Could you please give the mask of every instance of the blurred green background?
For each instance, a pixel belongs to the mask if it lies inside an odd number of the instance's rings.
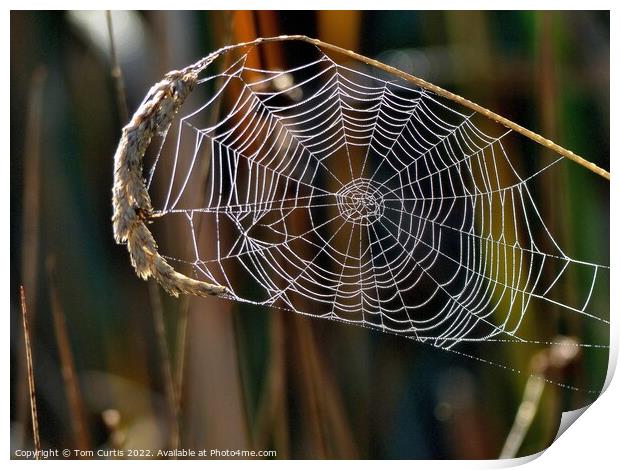
[[[527,374],[514,374],[394,336],[214,299],[172,299],[135,277],[125,248],[113,244],[111,225],[112,159],[125,117],[114,86],[106,12],[33,12],[11,12],[11,448],[32,446],[18,293],[20,284],[25,286],[31,325],[41,436],[44,446],[92,449],[168,448],[275,449],[279,458],[497,458],[522,400]],[[152,84],[169,70],[185,66],[224,44],[283,34],[305,34],[368,55],[458,93],[553,140],[607,169],[609,164],[609,12],[598,12],[280,11],[156,12],[112,12],[117,57],[123,74],[129,112],[135,110]],[[535,189],[554,227],[562,227],[561,245],[577,258],[608,265],[609,235],[609,184],[572,163],[563,162],[552,183]],[[527,455],[545,448],[555,435],[561,410],[579,408],[593,399],[591,395],[548,386],[518,455]],[[584,388],[601,388],[607,356],[585,354],[571,372]],[[608,298],[596,299],[602,312],[609,312]],[[527,371],[530,356],[514,359]],[[163,326],[167,349],[162,347],[158,326]]]

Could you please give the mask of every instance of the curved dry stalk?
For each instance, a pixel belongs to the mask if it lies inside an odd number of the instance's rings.
[[[610,181],[609,172],[569,150],[520,125],[469,100],[415,76],[393,67],[350,50],[313,38],[303,35],[283,35],[269,38],[258,38],[253,41],[225,47],[215,52],[196,64],[199,68],[203,68],[211,62],[218,56],[230,50],[257,45],[263,43],[282,41],[300,41],[312,44],[322,49],[330,50],[339,53],[387,72],[472,110],[479,114],[504,126],[573,161]]]
[[[320,47],[338,52],[378,68],[401,78],[418,86],[470,109],[481,115],[502,125],[528,138],[562,156],[567,158],[573,161],[604,178],[610,181],[610,176],[609,172],[569,150],[538,134],[519,125],[508,119],[485,108],[469,100],[444,89],[438,86],[378,61],[339,47],[325,43],[319,40],[310,38],[304,36],[299,39],[316,45]]]
[[[123,130],[121,139],[115,155],[113,198],[113,227],[116,243],[126,243],[130,254],[132,264],[138,276],[144,279],[155,278],[170,295],[189,294],[204,296],[222,294],[226,292],[226,288],[193,279],[175,271],[158,252],[157,244],[152,234],[146,225],[152,214],[152,206],[142,173],[142,162],[145,152],[153,137],[158,133],[165,133],[176,114],[196,82],[197,72],[191,68],[168,73],[164,79],[152,87],[143,103]]]
[[[146,150],[155,135],[165,133],[187,97],[196,83],[198,74],[220,56],[231,51],[276,41],[302,41],[324,49],[339,53],[387,72],[472,110],[479,114],[504,126],[575,162],[609,181],[611,174],[593,163],[534,132],[527,129],[473,102],[433,84],[388,65],[349,50],[302,35],[289,35],[257,39],[220,48],[194,64],[179,71],[171,71],[158,83],[153,86],[129,123],[124,127],[121,139],[115,155],[113,198],[113,225],[115,240],[119,243],[126,243],[134,267],[138,276],[144,279],[155,278],[170,295],[189,294],[203,296],[224,294],[229,291],[226,287],[199,281],[177,272],[158,252],[157,244],[146,224],[154,214],[142,171],[142,162]]]

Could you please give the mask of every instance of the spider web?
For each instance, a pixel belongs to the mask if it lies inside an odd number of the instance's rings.
[[[172,131],[164,138],[146,176],[149,187],[158,180],[158,189],[151,188],[158,217],[154,226],[166,225],[175,242],[161,252],[173,265],[197,278],[228,287],[231,299],[364,326],[430,343],[439,348],[453,350],[458,344],[504,342],[526,344],[553,344],[557,328],[550,331],[548,324],[576,321],[607,331],[608,322],[604,300],[608,296],[609,266],[573,258],[563,251],[545,221],[536,193],[539,183],[553,168],[570,162],[523,142],[523,138],[428,91],[361,64],[339,61],[314,46],[297,57],[297,64],[287,69],[257,67],[257,46],[228,55],[218,71],[206,70]],[[579,346],[608,349],[598,340]]]

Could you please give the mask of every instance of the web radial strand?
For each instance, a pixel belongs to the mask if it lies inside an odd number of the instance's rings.
[[[609,321],[592,300],[607,286],[610,268],[601,264],[574,259],[562,250],[547,225],[535,197],[536,182],[564,160],[556,155],[536,165],[525,165],[509,155],[516,139],[510,132],[433,94],[360,64],[342,63],[318,50],[313,59],[286,69],[265,70],[249,63],[255,47],[230,59],[220,73],[207,67],[200,78],[195,102],[185,106],[174,133],[168,135],[147,174],[159,181],[158,222],[168,220],[178,228],[180,241],[164,254],[177,268],[209,282],[226,286],[234,299],[374,328],[430,342],[439,347],[451,348],[461,342],[501,341],[523,343],[546,341],[531,334],[536,314],[569,315],[605,326]],[[199,229],[214,233],[214,243],[200,244]],[[585,287],[566,295],[568,285],[578,277]]]

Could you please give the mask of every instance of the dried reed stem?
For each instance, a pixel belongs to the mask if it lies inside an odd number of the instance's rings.
[[[519,450],[527,433],[531,426],[534,418],[538,409],[542,393],[545,387],[545,382],[542,377],[533,375],[528,378],[525,389],[522,401],[519,407],[512,427],[500,454],[500,459],[514,458]]]
[[[609,181],[610,177],[609,172],[569,150],[564,148],[550,140],[522,126],[471,101],[424,80],[378,61],[334,45],[328,44],[322,41],[304,36],[286,36],[279,39],[286,40],[295,39],[310,43],[322,48],[343,54],[397,76],[407,81],[468,108],[528,138],[560,155],[569,159]],[[276,40],[279,38],[269,38],[262,41]]]
[[[396,68],[349,50],[303,35],[283,35],[278,37],[258,38],[252,41],[224,47],[212,53],[187,69],[201,70],[222,54],[240,48],[245,48],[264,43],[283,41],[300,41],[312,44],[320,48],[339,53],[387,72],[472,110],[502,125],[575,162],[609,181],[610,173],[593,163],[534,132],[523,127],[506,118],[487,109],[469,100],[415,76],[411,75]]]
[[[546,383],[546,378],[554,372],[561,371],[580,356],[581,349],[577,342],[574,338],[559,336],[549,348],[541,351],[532,358],[531,365],[532,374],[528,379],[521,402],[511,429],[500,454],[500,459],[515,458],[533,422],[539,406]]]
[[[254,432],[255,448],[265,448],[271,436],[278,452],[278,458],[288,459],[290,445],[286,422],[287,400],[286,365],[285,357],[286,351],[283,312],[275,309],[270,315],[270,331],[268,369],[260,400],[257,408]]]
[[[175,363],[176,369],[175,383],[177,395],[177,407],[180,415],[182,408],[182,401],[184,386],[184,382],[185,364],[187,349],[189,314],[189,302],[186,298],[179,310],[180,319],[177,328],[176,355]]]
[[[26,357],[28,377],[29,393],[31,413],[32,423],[33,438],[35,453],[35,459],[39,460],[41,453],[41,447],[37,411],[35,385],[31,345],[30,340],[30,334],[28,325],[26,301],[25,291],[23,285],[20,288],[20,296],[23,325],[25,351]]]
[[[110,57],[112,65],[111,68],[111,75],[115,83],[116,88],[117,104],[121,119],[125,122],[128,120],[129,116],[127,105],[126,95],[122,73],[122,70],[118,62],[117,54],[114,39],[112,18],[110,10],[106,10],[106,19],[110,45]]]
[[[169,410],[170,440],[169,445],[170,449],[174,449],[178,447],[179,443],[179,421],[178,404],[170,359],[170,355],[166,335],[166,331],[163,314],[163,308],[158,286],[155,281],[149,281],[149,291],[156,335],[158,343],[158,348],[161,358],[161,367],[165,384],[165,393]]]
[[[304,388],[303,403],[308,421],[307,428],[313,444],[314,452],[313,458],[322,459],[333,457],[330,451],[327,434],[324,427],[327,423],[327,418],[319,396],[319,389],[321,385],[317,376],[317,360],[314,347],[311,327],[306,324],[307,319],[296,316],[292,318],[294,328],[296,344],[301,360],[297,369],[301,384]]]
[[[48,282],[48,287],[50,294],[50,300],[54,326],[54,330],[60,358],[62,376],[67,396],[67,400],[71,418],[71,425],[76,447],[83,450],[90,449],[91,443],[88,427],[86,421],[82,399],[78,380],[66,325],[65,317],[57,291],[55,279],[55,264],[53,256],[49,256],[47,260]]]

